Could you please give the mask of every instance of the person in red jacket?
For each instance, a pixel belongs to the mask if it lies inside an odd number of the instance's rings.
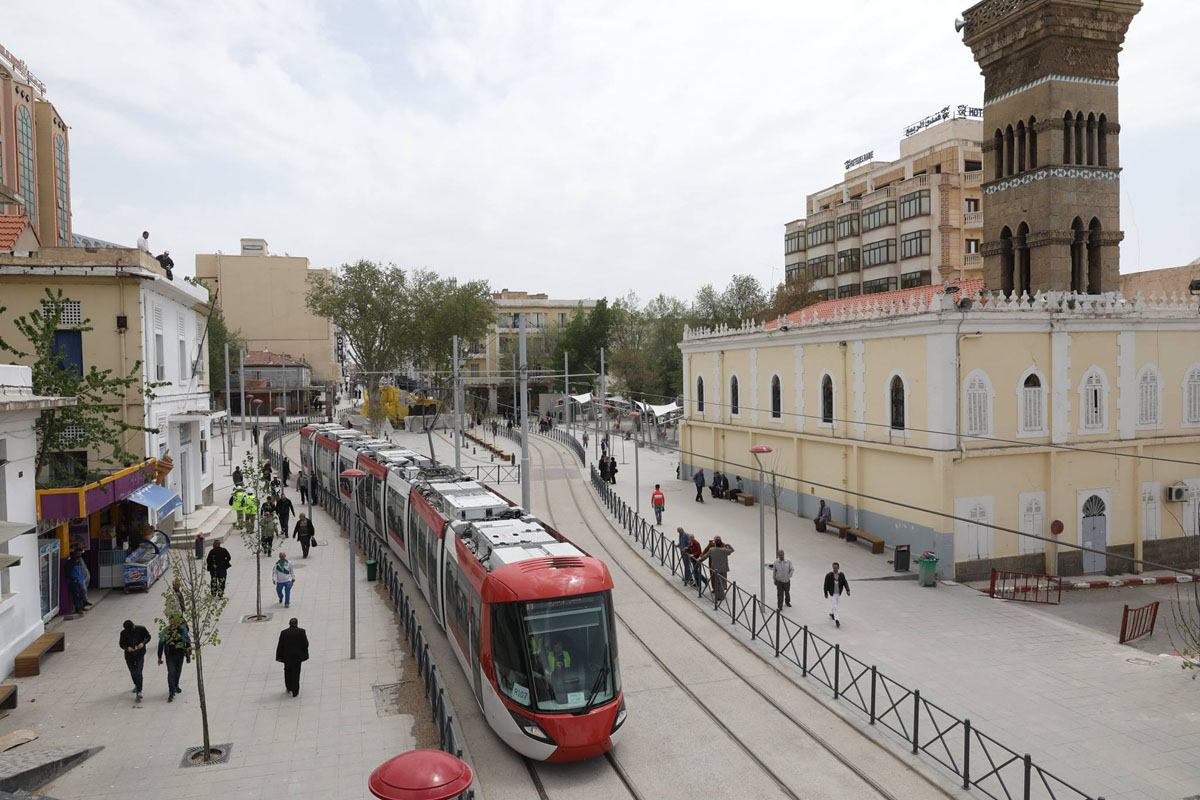
[[[662,516],[665,505],[665,495],[661,490],[660,484],[655,484],[655,489],[651,496],[651,502],[656,518],[656,524],[662,525]]]
[[[699,584],[700,576],[698,561],[702,553],[700,544],[694,535],[690,535],[690,543],[687,550],[687,556],[690,561],[692,579],[690,582],[694,585]]]

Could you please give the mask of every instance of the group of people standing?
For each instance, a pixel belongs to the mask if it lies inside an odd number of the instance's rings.
[[[611,456],[606,454],[601,456],[597,468],[603,481],[610,484],[615,484],[618,468],[615,459]]]

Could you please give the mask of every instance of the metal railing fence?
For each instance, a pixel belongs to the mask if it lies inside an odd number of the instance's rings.
[[[699,599],[712,604],[713,610],[750,634],[752,640],[799,669],[802,676],[831,690],[832,696],[866,716],[870,725],[881,727],[905,741],[913,754],[927,756],[958,778],[963,789],[974,789],[993,800],[1101,800],[1061,779],[1033,761],[1031,755],[1019,753],[974,727],[969,718],[960,718],[880,671],[877,667],[848,654],[839,644],[829,641],[737,585],[713,574],[704,562],[692,562],[697,585],[683,589],[696,592]],[[591,485],[623,531],[653,559],[674,576],[685,576],[684,556],[677,543],[640,515],[604,481],[594,466],[590,470]],[[724,589],[723,596],[713,590],[715,585]]]

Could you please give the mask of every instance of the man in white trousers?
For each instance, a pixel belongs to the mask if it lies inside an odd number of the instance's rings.
[[[839,596],[844,592],[848,597],[850,593],[847,580],[844,573],[840,572],[840,565],[835,561],[832,565],[832,571],[825,576],[824,585],[824,597],[831,599],[831,610],[829,616],[834,621],[836,626],[840,628],[840,616],[838,608]]]

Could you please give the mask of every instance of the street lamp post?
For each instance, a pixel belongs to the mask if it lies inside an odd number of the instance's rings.
[[[759,560],[760,584],[759,598],[761,602],[766,603],[765,584],[765,568],[768,562],[765,561],[765,510],[763,492],[765,485],[765,471],[760,455],[773,452],[772,448],[766,445],[755,445],[749,449],[759,466],[758,498],[760,523],[760,556]]]
[[[263,399],[254,397],[251,404],[253,411],[252,423],[253,429],[259,431],[259,435],[261,436],[261,430],[258,426],[259,414],[260,408],[263,403]],[[261,454],[258,442],[254,442],[254,448],[257,454]],[[252,395],[248,395],[248,397],[253,397]]]
[[[274,409],[279,423],[279,433],[277,441],[278,453],[277,474],[283,485],[283,463],[284,459],[283,444],[286,408],[281,406]],[[286,538],[287,531],[282,532]]]
[[[640,517],[640,474],[639,443],[637,437],[634,438],[635,460],[635,511]],[[631,411],[628,416],[634,420],[635,428],[637,419],[640,415],[638,411]]]
[[[350,518],[349,567],[349,581],[350,591],[349,595],[350,623],[350,659],[354,660],[356,656],[356,596],[355,573],[356,549],[357,509],[356,499],[358,482],[360,478],[365,477],[366,473],[361,470],[351,468],[341,472],[340,477],[349,479],[352,483]]]

